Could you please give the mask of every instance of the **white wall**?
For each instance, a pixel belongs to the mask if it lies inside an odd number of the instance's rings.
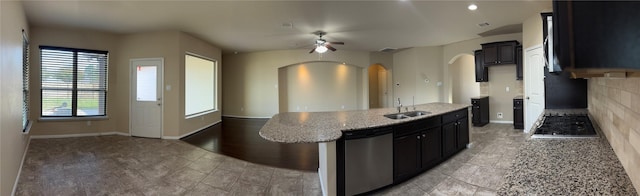
[[[324,62],[311,62],[302,64],[283,67],[283,73],[278,77],[285,77],[285,79],[281,79],[280,88],[284,93],[280,93],[280,98],[281,102],[286,108],[281,106],[280,112],[309,112],[326,111],[355,110],[359,108],[358,91],[363,88],[356,82],[362,78],[361,71],[363,68],[336,63]]]
[[[16,180],[23,154],[25,151],[28,140],[28,136],[22,134],[22,68],[23,61],[22,54],[22,29],[29,32],[25,15],[20,1],[0,1],[0,75],[0,90],[1,94],[0,99],[0,183],[0,195],[11,195]]]
[[[413,48],[398,52],[393,54],[393,96],[394,106],[397,106],[397,99],[400,98],[403,106],[410,106],[413,102],[415,96],[415,104],[435,102],[442,102],[444,97],[442,86],[437,86],[438,82],[443,82],[443,78],[442,47],[437,47],[421,47]]]
[[[318,61],[341,62],[358,67],[365,68],[370,65],[369,59],[370,57],[369,52],[340,50],[319,55],[315,53],[311,54],[305,49],[298,50],[282,50],[235,54],[223,55],[222,72],[222,111],[224,116],[257,117],[270,117],[279,112],[279,97],[278,76],[280,67],[308,62]],[[359,109],[368,107],[368,79],[366,69],[361,69],[363,75],[362,80],[357,81],[363,89],[359,91],[357,96],[360,101]]]
[[[464,104],[470,104],[470,97],[480,96],[480,87],[479,83],[475,81],[475,57],[472,55],[463,55],[459,57],[454,63],[449,65],[449,69],[452,77],[452,99],[453,103]]]

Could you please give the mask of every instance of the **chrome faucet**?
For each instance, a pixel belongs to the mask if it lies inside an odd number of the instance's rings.
[[[398,113],[401,113],[402,103],[401,105],[400,99],[398,96],[398,108],[397,106]]]

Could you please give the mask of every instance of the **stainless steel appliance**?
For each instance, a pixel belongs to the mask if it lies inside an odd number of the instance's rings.
[[[353,195],[363,193],[389,185],[393,183],[393,143],[392,128],[388,127],[387,128],[373,129],[358,131],[349,131],[344,133],[345,140],[344,145],[345,152],[344,156],[345,164],[345,195]]]

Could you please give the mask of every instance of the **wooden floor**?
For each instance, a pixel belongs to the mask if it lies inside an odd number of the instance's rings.
[[[222,122],[197,133],[184,138],[182,140],[189,143],[209,151],[222,154],[255,163],[283,168],[310,171],[317,171],[319,162],[318,159],[318,145],[314,143],[298,144],[286,144],[273,142],[263,139],[259,134],[260,128],[266,123],[268,119],[252,119],[223,117]]]

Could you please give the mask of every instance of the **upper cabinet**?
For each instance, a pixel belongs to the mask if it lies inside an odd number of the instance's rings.
[[[564,70],[574,72],[574,76],[582,74],[588,76],[597,76],[609,72],[640,72],[640,44],[638,19],[640,18],[640,1],[577,1],[553,0],[553,51],[555,63]]]
[[[520,45],[516,47],[516,80],[523,80],[523,58],[522,49],[522,45]]]
[[[483,61],[485,66],[495,65],[514,64],[516,63],[516,46],[520,44],[516,41],[506,41],[502,42],[497,42],[481,44],[483,53]]]
[[[476,82],[487,82],[488,80],[488,70],[486,66],[484,66],[483,61],[483,51],[481,50],[477,50],[475,51],[474,52],[475,62],[475,66]]]

